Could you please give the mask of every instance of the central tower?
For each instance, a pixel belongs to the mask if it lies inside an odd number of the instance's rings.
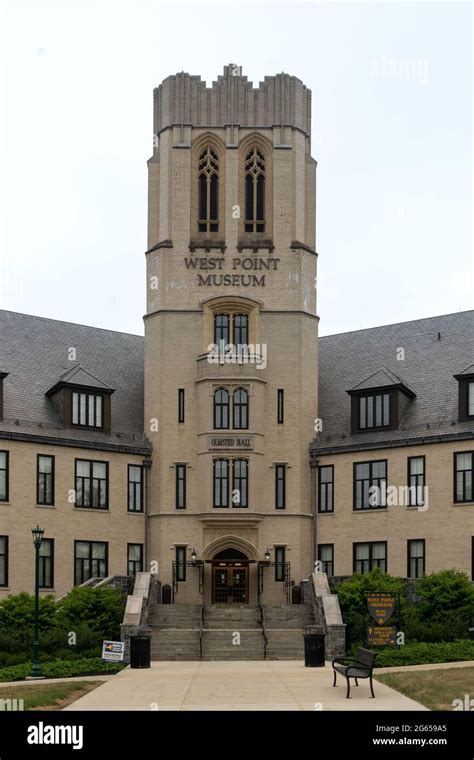
[[[267,601],[283,602],[291,580],[298,582],[310,573],[314,559],[309,451],[317,415],[317,346],[315,220],[315,163],[310,154],[311,93],[298,78],[283,74],[268,77],[256,88],[241,74],[241,67],[230,63],[209,89],[200,77],[182,73],[167,78],[154,92],[154,154],[149,161],[147,281],[147,312],[145,318],[145,428],[153,445],[153,464],[148,476],[147,562],[158,561],[160,581],[174,585],[176,603],[198,603],[203,580],[205,602],[255,603],[260,592]],[[198,573],[192,563],[194,555],[200,563]]]

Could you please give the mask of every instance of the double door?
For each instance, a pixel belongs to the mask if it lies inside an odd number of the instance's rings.
[[[237,603],[239,604],[248,603],[248,566],[241,563],[219,563],[213,566],[213,603]]]

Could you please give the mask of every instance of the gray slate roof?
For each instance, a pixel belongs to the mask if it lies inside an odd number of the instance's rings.
[[[319,341],[319,413],[323,426],[314,443],[315,449],[319,451],[342,447],[364,446],[371,443],[450,434],[462,434],[474,430],[473,422],[458,422],[458,383],[452,375],[463,373],[474,361],[474,310],[323,337]],[[351,399],[346,391],[357,386],[364,387],[366,379],[381,368],[387,370],[405,383],[417,395],[410,402],[398,430],[351,434]],[[405,351],[404,361],[397,360],[397,351],[400,347]]]
[[[123,445],[134,448],[144,448],[143,425],[143,337],[76,324],[0,310],[0,369],[8,374],[4,381],[4,420],[0,422],[0,432],[24,433],[93,443]],[[101,432],[64,427],[52,400],[44,394],[61,379],[75,383],[86,382],[92,386],[91,375],[96,378],[95,384],[105,388],[116,389],[112,396],[111,435]],[[68,361],[68,350],[72,347],[76,349],[76,362]]]

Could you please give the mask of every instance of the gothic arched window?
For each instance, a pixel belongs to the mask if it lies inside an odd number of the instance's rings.
[[[265,232],[265,160],[263,155],[255,146],[247,155],[245,161],[245,232]]]
[[[214,429],[229,429],[229,392],[224,388],[218,388],[214,393]]]
[[[218,184],[219,162],[217,154],[209,146],[199,155],[198,192],[199,215],[198,224],[198,228],[199,232],[217,232],[219,224],[218,219]]]
[[[247,390],[238,387],[233,394],[233,429],[248,429],[248,419],[249,415],[248,412],[249,403]]]

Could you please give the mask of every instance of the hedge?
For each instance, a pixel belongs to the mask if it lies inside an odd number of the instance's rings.
[[[462,661],[474,661],[474,640],[466,640],[447,642],[434,643],[422,642],[404,645],[398,648],[386,648],[379,652],[376,661],[376,667],[386,667],[408,665],[440,663]]]
[[[41,663],[41,667],[42,675],[48,678],[65,678],[70,677],[102,674],[106,673],[113,674],[117,673],[126,666],[121,663],[107,663],[98,658],[77,658],[79,659],[69,661],[57,660],[49,662]],[[19,665],[8,667],[0,668],[0,682],[4,682],[24,680],[27,676],[31,675],[31,663],[24,663]]]

